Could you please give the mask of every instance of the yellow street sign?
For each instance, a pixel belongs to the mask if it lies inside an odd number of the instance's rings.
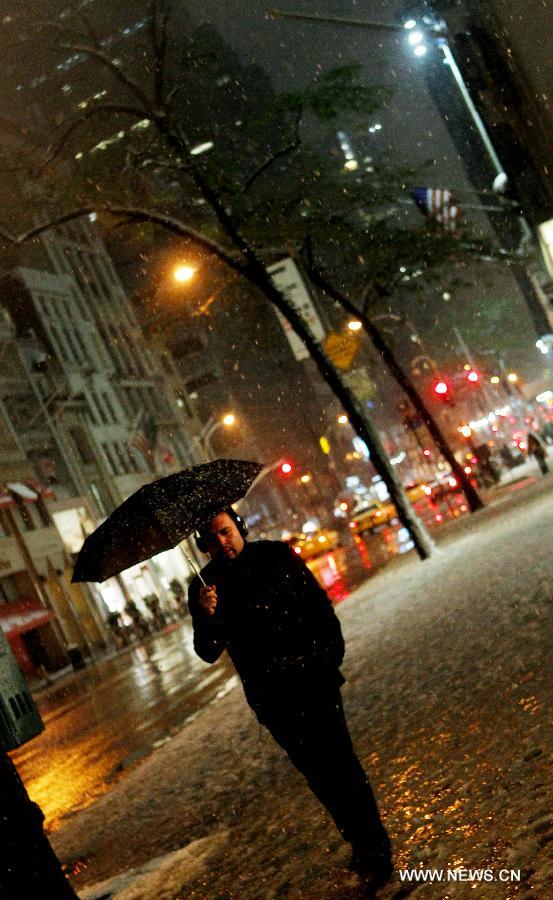
[[[323,346],[326,353],[333,365],[342,370],[348,370],[351,366],[357,354],[359,347],[359,338],[353,334],[341,334],[333,331],[325,340]]]

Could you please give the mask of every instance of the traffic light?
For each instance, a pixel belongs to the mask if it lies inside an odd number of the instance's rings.
[[[288,460],[283,460],[279,467],[279,472],[282,477],[288,477],[292,474],[293,470],[293,464]]]
[[[477,384],[480,380],[481,377],[479,372],[473,369],[467,371],[466,377],[467,381],[473,384]]]
[[[452,399],[450,385],[444,380],[441,379],[433,384],[433,391],[436,398],[443,402],[452,402]]]

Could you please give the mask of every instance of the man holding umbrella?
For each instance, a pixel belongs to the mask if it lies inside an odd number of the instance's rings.
[[[246,698],[261,724],[265,726],[306,779],[313,793],[327,809],[346,841],[352,843],[352,867],[376,886],[388,880],[393,870],[390,843],[367,778],[354,751],[343,712],[340,690],[344,680],[339,668],[343,659],[344,644],[338,619],[327,596],[303,561],[285,543],[268,541],[246,542],[247,527],[230,506],[202,524],[196,539],[200,551],[210,554],[211,560],[189,587],[189,606],[193,622],[195,651],[206,662],[215,662],[226,649],[242,681]]]
[[[247,527],[231,506],[245,495],[265,467],[257,462],[219,458],[147,483],[118,506],[85,541],[76,561],[72,580],[100,582],[178,544],[196,530],[199,549],[211,555],[211,561],[190,584],[189,605],[193,620],[195,649],[200,657],[212,663],[227,649],[243,684],[248,703],[304,777],[353,848],[352,867],[368,876],[371,887],[385,882],[392,874],[391,849],[369,782],[354,752],[342,709],[340,688],[344,681],[339,669],[345,649],[339,623],[328,598],[307,567],[285,543],[264,541],[246,543]]]

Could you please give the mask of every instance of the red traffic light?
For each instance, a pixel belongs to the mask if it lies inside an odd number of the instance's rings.
[[[292,463],[288,461],[283,461],[280,465],[279,470],[281,475],[285,477],[289,476],[292,473],[293,467]]]
[[[453,402],[451,391],[451,385],[443,379],[440,379],[433,384],[433,392],[435,397],[442,402],[447,403]]]
[[[467,374],[467,380],[472,383],[478,383],[480,379],[480,373],[475,370],[470,370]]]

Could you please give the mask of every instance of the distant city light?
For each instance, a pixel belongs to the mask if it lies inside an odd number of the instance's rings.
[[[232,413],[226,413],[222,419],[222,422],[226,427],[234,425],[236,421],[236,416]]]
[[[518,381],[518,377],[516,373],[510,372],[512,373],[508,373],[507,378],[508,381],[512,383],[516,383]]]
[[[362,322],[358,320],[352,320],[348,322],[348,329],[353,332],[359,331],[362,327]]]
[[[416,27],[416,20],[412,19],[408,19],[404,24],[405,29],[410,30]]]
[[[414,53],[417,57],[421,57],[425,55],[427,51],[427,47],[422,44],[420,44],[415,47],[414,52]]]
[[[414,46],[420,44],[423,40],[423,34],[419,31],[413,31],[408,38],[409,43]]]
[[[493,384],[497,384],[500,383],[500,377],[496,375],[495,375],[490,378],[490,382]]]
[[[199,155],[213,148],[214,144],[211,140],[197,145],[190,150],[190,155]]]
[[[338,418],[337,420],[339,424],[347,424],[349,420],[348,419],[347,415],[343,414],[341,414]]]

